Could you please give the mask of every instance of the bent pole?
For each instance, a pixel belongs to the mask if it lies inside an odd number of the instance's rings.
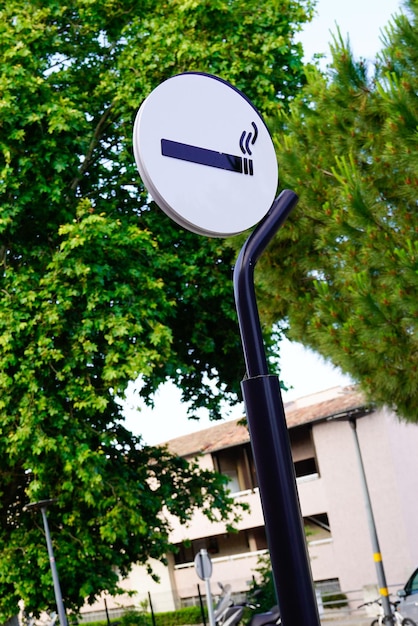
[[[234,271],[234,294],[246,367],[247,378],[241,383],[258,480],[273,573],[283,626],[319,626],[320,622],[312,580],[295,478],[290,446],[278,377],[269,374],[254,288],[254,268],[262,253],[297,203],[298,197],[293,191],[284,190],[274,202],[267,215],[248,238],[239,254]]]

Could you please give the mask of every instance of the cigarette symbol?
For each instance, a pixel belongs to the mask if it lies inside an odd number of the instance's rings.
[[[252,176],[254,172],[253,167],[253,160],[244,156],[235,155],[216,151],[196,146],[167,139],[161,139],[161,155],[185,161],[208,166]],[[245,130],[241,135],[239,142],[239,146],[243,154],[251,156],[252,154],[250,146],[254,144],[258,135],[258,130],[256,124],[252,121],[253,132],[247,133]]]

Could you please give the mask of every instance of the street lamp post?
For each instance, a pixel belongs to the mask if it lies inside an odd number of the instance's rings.
[[[385,573],[379,543],[368,485],[358,436],[356,419],[352,417],[349,421],[353,433],[356,453],[357,457],[360,476],[368,521],[370,536],[372,544],[374,561],[375,562],[380,594],[384,613],[384,622],[391,626],[393,626],[393,615],[389,599],[389,594],[387,586]]]
[[[60,626],[67,626],[67,622],[65,610],[63,602],[56,564],[53,549],[49,528],[47,517],[47,507],[55,501],[52,499],[48,499],[26,505],[23,509],[28,510],[40,510],[42,515],[50,564],[53,581],[55,597],[60,624]]]

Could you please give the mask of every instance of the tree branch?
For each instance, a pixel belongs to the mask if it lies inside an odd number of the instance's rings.
[[[94,133],[88,148],[85,158],[78,171],[78,175],[74,178],[70,186],[71,191],[75,191],[88,168],[93,160],[92,156],[96,147],[99,142],[103,132],[103,130],[110,116],[111,112],[113,108],[113,103],[111,103],[109,107],[105,110],[98,122],[94,131]]]

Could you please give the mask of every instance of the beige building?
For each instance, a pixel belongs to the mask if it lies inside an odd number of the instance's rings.
[[[329,390],[285,405],[286,416],[302,513],[308,532],[307,536],[314,582],[318,590],[360,590],[377,583],[377,579],[351,420],[355,420],[388,585],[398,589],[418,565],[418,425],[402,423],[389,409],[376,410],[365,402],[363,396],[352,387]],[[218,469],[229,477],[231,491],[237,500],[248,502],[251,511],[244,514],[237,534],[228,534],[223,523],[211,523],[201,514],[197,513],[188,527],[181,526],[173,520],[172,543],[178,547],[178,553],[169,556],[169,567],[155,566],[162,580],[157,585],[140,568],[134,568],[126,587],[137,592],[136,599],[118,598],[117,603],[138,604],[141,599],[151,598],[154,611],[164,611],[196,602],[199,581],[194,568],[194,558],[201,548],[206,548],[211,556],[213,565],[212,585],[214,595],[217,591],[217,581],[230,584],[234,592],[245,592],[253,576],[260,555],[267,552],[264,524],[248,431],[235,420],[168,441],[170,451],[188,458],[198,457],[201,466]],[[116,606],[112,599],[107,599],[108,607]]]

